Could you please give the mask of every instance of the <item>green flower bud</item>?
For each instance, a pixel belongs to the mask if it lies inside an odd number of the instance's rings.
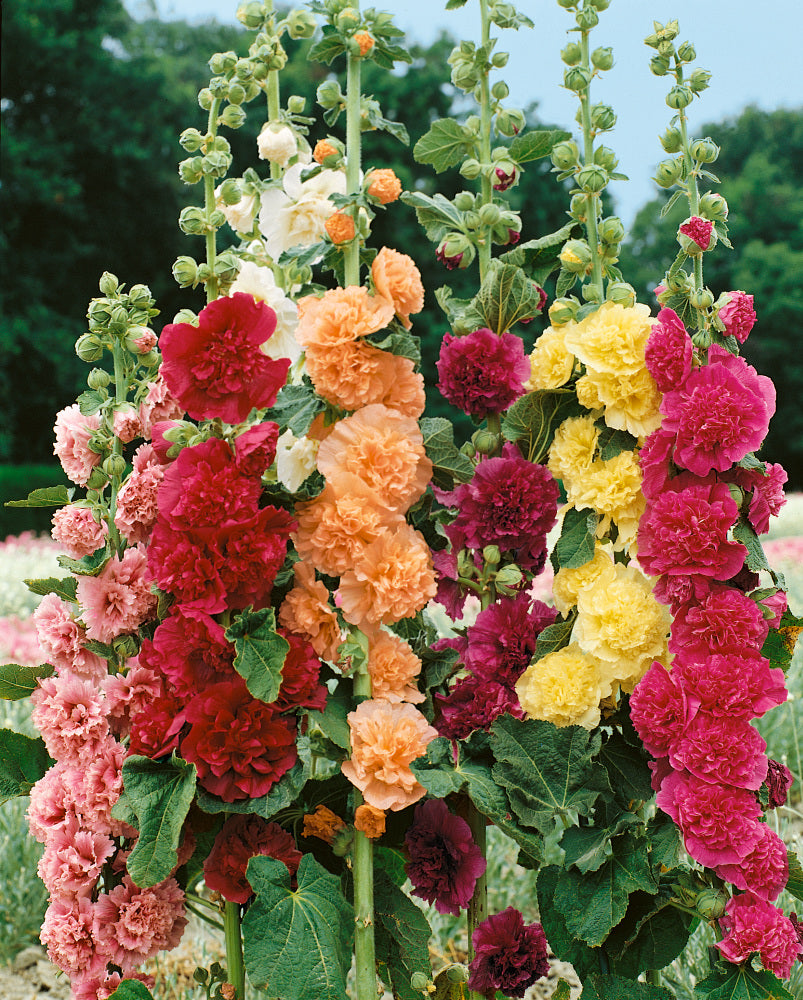
[[[672,292],[682,292],[687,293],[694,288],[694,279],[684,271],[680,270],[672,275],[668,274],[664,280],[667,289]]]
[[[577,274],[585,274],[591,265],[592,255],[587,243],[583,240],[572,239],[565,243],[559,255],[562,266],[569,272]]]
[[[260,90],[259,84],[264,82],[267,78],[269,74],[268,67],[261,61],[254,64],[253,69],[253,79],[249,84],[247,91],[247,98],[249,101],[256,97]]]
[[[497,449],[500,443],[500,436],[486,429],[482,429],[475,432],[472,436],[471,441],[477,452],[482,455],[492,455]]]
[[[688,63],[694,61],[696,58],[696,51],[694,45],[688,41],[684,41],[677,49],[677,54],[678,58],[681,62]]]
[[[571,199],[569,212],[571,217],[584,224],[587,218],[588,204],[588,200],[584,194],[574,194]]]
[[[721,890],[708,889],[702,891],[698,896],[695,905],[697,910],[705,920],[711,920],[718,919],[724,915],[730,897],[725,891]]]
[[[495,68],[500,69],[505,67],[509,59],[509,52],[499,51],[493,54],[491,58],[491,63]]]
[[[712,292],[707,287],[699,290],[695,289],[689,296],[689,301],[692,307],[699,310],[705,310],[711,308],[714,302],[714,297]]]
[[[179,218],[179,226],[183,232],[189,235],[204,235],[207,231],[207,223],[205,218],[203,209],[196,206],[187,206],[181,212]]]
[[[613,110],[610,106],[602,104],[596,104],[591,107],[591,124],[593,129],[598,132],[609,131],[616,125],[617,118]]]
[[[600,240],[605,243],[612,244],[617,244],[621,242],[625,234],[625,230],[622,221],[617,217],[608,217],[601,221],[598,227],[598,235]]]
[[[577,6],[578,0],[556,0],[559,6],[565,9],[573,9]]]
[[[550,324],[554,327],[560,327],[572,322],[575,318],[579,309],[579,303],[573,298],[565,297],[554,300],[549,308],[548,313]]]
[[[666,57],[659,54],[650,59],[650,68],[653,74],[660,77],[665,75],[669,72],[670,60]]]
[[[701,163],[710,163],[715,162],[720,152],[720,148],[711,138],[707,137],[704,139],[697,139],[692,142],[690,148],[690,152],[693,158]]]
[[[148,368],[153,368],[159,364],[161,357],[158,351],[154,349],[139,357],[139,363]]]
[[[238,105],[242,104],[246,96],[246,91],[244,87],[236,82],[232,82],[229,87],[228,96],[229,102],[233,105]]]
[[[112,296],[116,294],[119,286],[119,282],[116,276],[109,272],[104,271],[99,282],[99,288],[102,294],[106,296]]]
[[[580,45],[575,42],[570,42],[560,51],[561,59],[569,66],[576,66],[582,61],[582,50]]]
[[[610,0],[590,0],[591,6],[595,8],[598,11],[602,11],[607,9],[610,4]]]
[[[476,569],[473,557],[470,551],[462,548],[458,554],[456,563],[459,576],[470,579],[474,576]]]
[[[498,206],[492,203],[488,203],[481,206],[479,210],[479,220],[482,225],[487,226],[493,226],[497,224],[501,217],[501,212]]]
[[[660,41],[669,42],[673,41],[679,35],[679,24],[677,19],[672,19],[665,25],[656,24],[656,28],[658,35]]]
[[[459,169],[460,175],[469,180],[473,180],[480,176],[481,170],[481,165],[475,158],[469,158],[464,160]]]
[[[497,100],[504,100],[509,94],[509,87],[504,81],[500,80],[493,84],[491,91],[492,97]]]
[[[475,203],[475,196],[471,193],[466,191],[462,191],[457,193],[457,194],[453,200],[453,203],[458,210],[463,212],[473,210]]]
[[[465,122],[465,127],[472,133],[477,136],[479,136],[481,122],[479,116],[475,115],[470,115]]]
[[[149,309],[154,303],[149,287],[143,284],[135,284],[130,289],[127,296],[129,305],[135,309]]]
[[[194,287],[197,281],[198,266],[194,259],[188,256],[181,256],[173,263],[172,272],[174,278],[181,287]]]
[[[419,971],[414,971],[411,977],[410,984],[413,989],[420,992],[425,992],[429,993],[428,987],[433,984],[426,974]]]
[[[112,305],[110,301],[105,299],[93,299],[88,308],[87,315],[91,329],[105,329],[110,320],[111,316]]]
[[[599,166],[604,167],[609,174],[615,171],[618,165],[618,160],[613,150],[609,147],[601,145],[594,152],[594,163]]]
[[[476,455],[476,450],[473,445],[469,442],[465,442],[459,449],[460,453],[464,455],[470,459],[474,459]]]
[[[112,333],[119,334],[124,334],[128,326],[128,313],[124,306],[118,305],[112,308],[109,324],[109,328]]]
[[[238,58],[237,54],[230,50],[222,53],[217,53],[212,56],[209,61],[210,68],[213,73],[220,74],[225,74],[231,71],[235,68]]]
[[[225,176],[231,164],[232,160],[231,154],[226,153],[217,150],[213,150],[205,155],[202,159],[202,170],[204,174],[217,178],[221,178]]]
[[[265,11],[263,3],[252,0],[252,2],[243,3],[238,8],[236,12],[237,19],[246,27],[253,30],[257,29],[261,27],[265,17]]]
[[[608,171],[602,166],[598,164],[589,164],[581,169],[578,173],[577,178],[578,185],[584,193],[599,193],[605,188],[608,182]]]
[[[659,186],[666,189],[672,187],[682,177],[684,163],[682,157],[673,157],[661,161],[658,165],[654,179]]]
[[[568,170],[572,169],[580,163],[580,155],[577,143],[572,140],[568,140],[557,143],[553,148],[551,154],[551,158],[554,165],[561,170]]]
[[[581,293],[584,299],[588,302],[603,302],[603,295],[601,287],[597,284],[589,283],[583,285],[581,288]]]
[[[608,71],[614,66],[613,51],[611,47],[597,47],[591,54],[591,61],[594,67],[601,71]]]
[[[89,333],[85,333],[78,338],[75,347],[75,352],[80,359],[86,362],[92,362],[100,360],[102,358],[104,350],[102,342],[95,334]]]
[[[325,109],[330,109],[343,104],[345,100],[338,82],[333,80],[326,80],[317,88],[316,97],[319,104]]]
[[[314,33],[316,26],[316,20],[313,14],[309,11],[302,9],[297,9],[290,12],[287,18],[288,33],[292,39],[306,39],[311,37]]]
[[[467,229],[476,231],[480,224],[480,220],[478,212],[471,210],[469,210],[464,213],[463,223]]]
[[[129,634],[116,637],[112,642],[112,645],[119,658],[126,659],[135,656],[139,651],[139,646],[134,635]]]
[[[737,484],[727,484],[729,492],[737,507],[741,507],[744,500],[745,495],[742,489]]]
[[[606,300],[614,302],[628,308],[636,304],[636,293],[632,286],[624,282],[610,282],[607,287],[606,292]]]
[[[677,85],[672,88],[666,98],[666,102],[669,107],[678,110],[684,109],[690,105],[693,99],[693,94],[690,86],[685,85]]]
[[[198,98],[198,102],[201,108],[206,111],[210,110],[213,104],[214,100],[213,94],[209,88],[204,88],[199,91]]]
[[[87,483],[88,489],[101,491],[108,484],[109,478],[100,467],[95,466],[90,473]]]
[[[254,70],[254,64],[249,58],[240,58],[235,65],[234,70],[236,78],[242,81],[248,81],[252,79]]]
[[[126,463],[122,455],[113,453],[106,458],[102,463],[102,468],[108,477],[120,477],[125,473]]]
[[[709,71],[698,68],[692,71],[688,81],[689,88],[695,94],[699,94],[708,88],[711,75]]]
[[[662,57],[671,61],[675,56],[674,46],[670,40],[662,39],[658,45],[658,54]]]
[[[208,228],[214,229],[218,229],[223,226],[226,221],[225,216],[223,212],[215,209],[208,215],[207,224]]]
[[[296,95],[292,95],[288,98],[287,105],[288,111],[292,114],[303,114],[306,106],[306,99],[302,96]]]
[[[523,577],[521,569],[515,564],[511,564],[503,567],[496,573],[495,578],[496,584],[501,587],[515,587],[522,581]]]
[[[237,204],[242,200],[243,194],[241,183],[237,179],[229,178],[224,181],[218,190],[217,195],[222,202],[227,205]]]
[[[344,857],[350,854],[353,849],[355,829],[350,825],[340,828],[334,835],[332,843],[332,851],[335,856]]]
[[[599,22],[599,16],[593,8],[585,8],[578,11],[576,15],[576,22],[580,30],[587,31],[597,26]]]
[[[465,61],[461,61],[454,66],[451,72],[451,80],[454,85],[465,92],[471,91],[479,83],[479,77],[477,69],[471,62]]]
[[[237,104],[232,103],[226,107],[218,118],[218,122],[233,130],[240,128],[246,122],[246,113],[244,109]]]
[[[229,84],[227,79],[222,76],[216,76],[211,79],[209,85],[209,89],[214,99],[223,99],[227,97]]]
[[[568,89],[578,93],[582,92],[589,86],[591,79],[591,72],[580,65],[568,68],[564,72],[564,86]]]
[[[108,372],[103,369],[97,368],[92,368],[87,377],[87,383],[89,388],[98,390],[106,388],[111,382],[111,377]]]
[[[496,545],[486,545],[483,550],[483,561],[488,565],[498,565],[501,559],[501,553],[499,547]]]
[[[716,222],[725,222],[728,217],[728,205],[726,201],[720,194],[713,192],[707,192],[700,198],[699,211],[699,215],[703,218]]]
[[[676,153],[681,151],[682,147],[682,135],[679,129],[670,127],[660,137],[660,141],[663,148],[667,153]]]
[[[497,114],[496,121],[496,129],[502,135],[509,137],[515,136],[524,128],[526,121],[524,113],[517,109],[503,109]]]
[[[191,185],[200,182],[203,178],[203,156],[194,156],[181,161],[178,168],[179,176],[185,184]]]
[[[239,273],[240,266],[236,257],[231,252],[224,252],[219,254],[216,258],[214,266],[214,273],[223,283],[230,283],[236,280]]]

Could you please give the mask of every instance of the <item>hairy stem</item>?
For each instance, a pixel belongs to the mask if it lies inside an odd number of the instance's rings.
[[[486,69],[481,75],[480,85],[480,162],[484,165],[491,163],[491,102],[489,73]],[[480,282],[483,281],[491,260],[491,226],[486,226],[478,248]],[[490,38],[490,23],[487,0],[480,0],[481,24],[481,45],[488,46]],[[492,178],[484,171],[481,180],[481,205],[491,204],[493,200]]]
[[[477,881],[474,892],[468,906],[469,959],[474,959],[473,932],[488,917],[486,872],[484,872]],[[487,853],[487,832],[485,816],[480,813],[471,802],[467,817],[473,839],[485,858]],[[484,995],[475,991],[469,991],[469,1000],[484,1000]]]
[[[225,904],[224,917],[224,932],[229,982],[234,986],[236,1000],[245,1000],[245,972],[241,938],[239,904],[227,900]]]
[[[361,89],[361,55],[348,52],[347,59],[346,157],[346,173],[347,191],[349,195],[357,194],[360,189],[359,177],[361,162],[361,140],[360,117]],[[360,244],[358,238],[348,244],[345,249],[345,285],[357,285],[360,280]],[[357,2],[352,5],[357,10]]]
[[[280,102],[279,70],[273,69],[268,71],[267,88],[267,108],[269,123],[279,118]],[[269,33],[273,33],[275,28],[274,5],[274,0],[266,0],[266,11],[270,15],[269,26]],[[270,175],[273,180],[281,177],[281,167],[278,163],[270,162]]]
[[[207,304],[215,300],[218,294],[218,279],[214,272],[216,260],[216,230],[210,226],[207,230],[205,237],[206,251],[206,261],[211,273],[206,283],[206,290]],[[205,213],[208,218],[215,209],[215,182],[212,176],[204,174],[204,195]],[[222,101],[218,98],[213,100],[209,113],[207,132],[213,139],[217,133],[217,119]]]
[[[376,1000],[378,994],[376,970],[373,900],[374,888],[373,857],[373,842],[360,831],[355,831],[353,858],[355,932],[356,984],[356,1000]],[[360,697],[371,697],[371,679],[364,664],[354,674],[354,695]],[[360,793],[355,790],[355,804],[360,805],[363,801]]]
[[[592,258],[592,283],[603,292],[603,278],[597,227],[597,210],[598,194],[590,193],[585,195],[586,205],[586,220],[585,225],[588,243]],[[584,151],[584,164],[588,166],[594,162],[594,136],[592,130],[590,84],[579,95],[581,109]],[[581,37],[582,67],[592,73],[590,58],[590,30],[582,30]]]

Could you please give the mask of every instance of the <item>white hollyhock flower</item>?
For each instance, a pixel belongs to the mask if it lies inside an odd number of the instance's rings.
[[[273,359],[288,358],[295,363],[301,356],[301,347],[296,340],[295,333],[298,321],[297,306],[277,285],[271,267],[257,265],[249,260],[243,263],[236,280],[231,287],[229,295],[239,292],[244,292],[264,301],[275,311],[277,318],[277,325],[273,334],[262,347],[262,352]]]
[[[315,469],[319,442],[306,437],[298,438],[288,428],[277,440],[276,465],[278,480],[291,492],[295,492],[305,480]]]
[[[309,246],[315,243],[322,237],[326,220],[336,209],[328,197],[335,193],[346,194],[346,179],[343,171],[326,169],[308,180],[301,181],[302,164],[295,164],[286,171],[283,181],[283,187],[273,187],[262,193],[259,217],[259,228],[265,240],[266,249],[272,260],[277,260],[282,252],[298,245]]]
[[[286,126],[277,127],[268,125],[260,134],[257,140],[259,155],[261,159],[277,164],[282,167],[286,167],[289,161],[298,151],[297,140],[292,130]]]

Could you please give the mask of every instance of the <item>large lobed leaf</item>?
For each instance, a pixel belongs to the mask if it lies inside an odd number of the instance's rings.
[[[287,640],[276,631],[275,611],[272,607],[255,612],[245,609],[225,632],[225,638],[235,646],[234,667],[246,682],[247,688],[253,697],[269,704],[277,700],[282,681],[282,671],[289,646]]]
[[[41,738],[33,738],[3,728],[0,732],[0,804],[16,797],[28,794],[32,786],[44,775],[54,762],[48,755],[44,742]]]

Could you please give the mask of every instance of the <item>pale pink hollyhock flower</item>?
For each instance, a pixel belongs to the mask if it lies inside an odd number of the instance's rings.
[[[104,863],[115,851],[114,842],[103,833],[82,828],[77,819],[73,818],[49,837],[44,851],[38,864],[37,873],[48,890],[51,899],[58,897],[91,896]]]
[[[128,660],[126,673],[107,675],[102,684],[107,701],[107,715],[112,730],[122,738],[130,733],[131,719],[162,693],[161,680],[155,672],[139,662],[137,657]]]
[[[134,346],[137,352],[143,355],[149,353],[157,344],[157,338],[155,332],[147,328],[142,334],[133,341]]]
[[[106,662],[96,655],[84,649],[83,644],[87,638],[86,629],[72,617],[69,605],[54,594],[47,594],[33,613],[38,639],[46,658],[59,672],[70,673],[87,680],[98,682],[107,672]]]
[[[54,540],[60,544],[69,556],[78,559],[93,553],[105,543],[108,532],[105,522],[100,523],[95,519],[91,508],[70,504],[59,509],[53,514],[51,535]]]
[[[113,962],[125,972],[136,967],[160,951],[172,949],[179,943],[187,922],[184,907],[184,892],[172,877],[152,887],[138,888],[127,875],[123,882],[109,893],[99,897],[95,905],[94,933],[105,949],[109,950]]]
[[[720,308],[718,314],[725,327],[725,335],[732,335],[740,343],[744,343],[753,327],[756,320],[753,295],[740,290],[729,292],[729,298],[725,306]]]
[[[37,688],[31,695],[33,706],[32,721],[41,734],[50,756],[59,761],[66,761],[82,766],[89,762],[97,753],[109,734],[109,728],[105,713],[105,703],[102,695],[95,685],[69,674],[41,679]]]
[[[155,611],[157,599],[150,589],[150,583],[147,574],[147,557],[144,550],[138,545],[126,549],[121,560],[116,554],[107,563],[97,577],[81,576],[76,587],[78,600],[83,607],[88,637],[107,643],[119,635],[136,630]]]
[[[99,947],[96,931],[95,905],[88,897],[82,896],[69,899],[54,899],[48,907],[42,927],[40,939],[46,947],[50,960],[70,977],[77,975],[98,974],[104,971],[110,956],[105,949]]]
[[[93,468],[101,461],[101,455],[89,449],[89,440],[92,433],[100,427],[100,419],[97,414],[85,415],[81,413],[79,405],[76,403],[58,412],[54,428],[56,439],[54,445],[54,454],[58,457],[65,472],[70,480],[79,485],[85,486]]]
[[[147,541],[158,516],[157,501],[158,488],[163,479],[166,467],[162,465],[152,444],[143,444],[134,452],[132,473],[122,485],[118,494],[114,522],[129,544],[134,544]]]
[[[27,816],[30,833],[39,843],[46,843],[55,832],[63,828],[80,815],[78,804],[73,788],[75,784],[80,785],[81,772],[71,764],[64,762],[57,762],[31,788]]]
[[[733,865],[721,865],[716,870],[716,874],[724,880],[765,900],[774,901],[787,883],[789,871],[787,850],[783,840],[765,824],[761,824],[761,837],[753,851],[740,863]]]
[[[794,924],[783,912],[769,902],[750,893],[735,895],[727,904],[725,914],[719,921],[727,935],[715,945],[727,960],[735,964],[745,961],[753,952],[758,952],[763,966],[783,980],[789,979],[792,968],[800,953],[800,944]]]
[[[37,666],[46,660],[47,656],[38,639],[33,619],[29,617],[22,618],[17,615],[12,615],[0,619],[0,663],[13,663],[26,666]]]
[[[145,399],[140,405],[141,436],[146,440],[150,439],[153,425],[159,422],[169,420],[180,420],[184,415],[184,410],[167,387],[160,372],[149,386]]]
[[[121,405],[121,409],[115,409],[113,417],[113,430],[116,437],[124,444],[129,443],[140,434],[142,423],[140,414],[129,402]]]
[[[81,773],[80,787],[75,788],[74,793],[84,824],[91,829],[115,836],[135,836],[135,829],[112,817],[111,810],[123,791],[122,766],[128,754],[127,748],[110,736],[100,746],[94,758]]]

